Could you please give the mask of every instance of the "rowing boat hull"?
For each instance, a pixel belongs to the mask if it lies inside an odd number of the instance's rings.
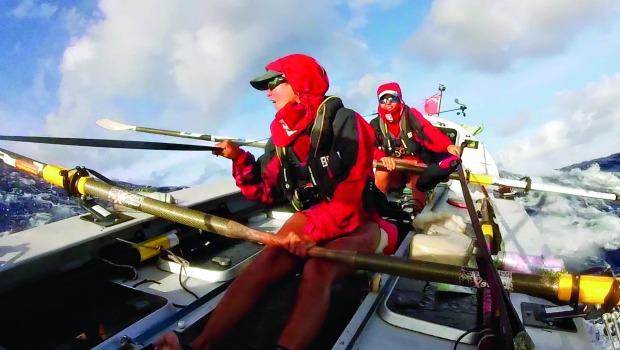
[[[131,220],[109,227],[101,227],[81,217],[75,217],[0,238],[2,257],[0,268],[0,303],[10,316],[0,323],[0,345],[8,349],[55,348],[62,346],[74,348],[117,349],[121,347],[139,349],[147,346],[164,332],[177,331],[184,340],[193,338],[218,302],[230,282],[256,255],[263,246],[256,243],[225,238],[178,225],[142,212],[124,212]],[[361,272],[333,290],[334,301],[341,309],[333,309],[326,328],[332,332],[322,333],[313,349],[369,349],[452,348],[457,339],[470,328],[471,319],[462,310],[478,308],[478,302],[470,294],[437,292],[447,286],[383,275],[378,290],[368,292],[368,273]],[[231,179],[172,193],[179,205],[239,221],[259,230],[275,232],[292,213],[286,207],[257,205],[244,199]],[[503,240],[502,250],[540,256],[549,255],[548,249],[540,245],[539,232],[521,204],[513,200],[500,197],[492,186],[469,186],[476,197],[486,196],[495,213],[495,219]],[[127,246],[116,239],[135,242],[178,231],[184,231],[193,245],[185,244],[189,265],[181,273],[181,262],[165,255],[137,264],[135,279],[130,268],[116,266],[110,271],[91,265],[104,252],[113,258],[116,247]],[[292,301],[284,302],[283,295],[295,296],[296,277],[290,277],[279,291],[272,291],[253,317],[261,324],[270,324],[268,335],[258,340],[248,335],[255,326],[239,327],[238,332],[247,337],[247,342],[229,342],[230,348],[260,348],[274,340]],[[587,349],[592,347],[582,319],[578,318],[573,321],[575,332],[525,326],[537,349]],[[460,217],[471,226],[466,210],[451,204],[464,200],[458,182],[452,180],[439,185],[424,212],[446,213]],[[463,157],[465,167],[476,173],[499,176],[497,166],[483,145],[477,142],[478,148],[466,148]],[[519,293],[510,293],[510,300],[522,320],[526,321],[522,308],[526,303],[552,305],[550,301]],[[416,231],[401,225],[402,241],[396,255],[408,256]],[[457,132],[457,145],[465,139],[476,140],[456,123],[437,119],[434,124]],[[460,339],[459,348],[473,348],[479,335],[474,332]],[[59,313],[73,308],[83,311],[68,313],[70,320],[55,323]],[[32,338],[33,331],[46,336]],[[57,305],[47,312],[47,304]],[[195,296],[182,288],[181,282]],[[92,292],[94,297],[81,296]],[[125,314],[128,304],[131,313]]]

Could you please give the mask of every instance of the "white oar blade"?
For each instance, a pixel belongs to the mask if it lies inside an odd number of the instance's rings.
[[[105,129],[117,131],[120,130],[136,130],[136,126],[133,126],[117,122],[106,118],[107,119],[100,119],[96,121],[97,124]]]

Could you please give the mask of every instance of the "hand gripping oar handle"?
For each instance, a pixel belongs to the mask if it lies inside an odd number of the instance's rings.
[[[220,142],[226,140],[231,140],[239,145],[252,147],[263,148],[266,146],[266,141],[256,140],[248,140],[229,137],[187,132],[160,129],[138,126],[129,125],[107,119],[101,119],[96,121],[98,125],[106,129],[115,131],[128,130],[152,134],[156,134],[175,137],[195,139],[204,140],[202,141]]]
[[[76,192],[82,195],[88,195],[135,209],[170,221],[233,238],[250,240],[269,245],[281,245],[271,233],[253,229],[231,220],[150,198],[110,185],[88,176],[76,179]],[[437,263],[411,260],[405,258],[375,254],[336,250],[313,246],[308,252],[309,256],[340,262],[356,268],[418,279],[486,289],[487,283],[480,278],[477,270],[471,268]],[[602,304],[612,286],[613,278],[604,276],[584,276],[575,280],[572,275],[566,274],[553,275],[545,274],[540,275],[505,272],[501,270],[500,275],[506,289],[545,298],[569,301],[573,292],[577,289],[581,303]],[[39,177],[56,186],[63,187],[64,179],[60,173],[64,168],[43,163],[0,148],[0,159],[7,165]],[[76,176],[76,171],[70,170],[68,176]],[[579,288],[572,288],[574,283],[579,283]]]
[[[489,175],[469,173],[467,176],[468,183],[479,185],[506,186],[514,188],[525,189],[533,191],[537,191],[554,193],[609,200],[620,202],[620,195],[613,193],[607,193],[560,186],[555,185],[541,184],[534,183],[529,181],[498,178]],[[425,170],[427,166],[418,165],[405,160],[395,159],[396,166],[395,170],[405,172],[419,174]],[[387,170],[381,161],[374,161],[374,167],[378,170]],[[458,180],[458,174],[454,173],[448,175],[450,179]]]

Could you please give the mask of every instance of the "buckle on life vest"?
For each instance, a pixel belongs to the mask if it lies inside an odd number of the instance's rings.
[[[327,198],[322,194],[320,193],[318,188],[313,186],[311,184],[307,185],[301,186],[294,190],[293,197],[291,202],[294,208],[298,211],[304,210],[324,201]]]
[[[393,155],[393,157],[399,158],[406,154],[406,150],[403,146],[399,146],[398,148],[394,150]]]

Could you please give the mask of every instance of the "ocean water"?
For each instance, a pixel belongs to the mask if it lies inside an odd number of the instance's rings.
[[[533,191],[524,196],[517,198],[526,208],[543,234],[544,243],[549,247],[554,255],[564,258],[571,272],[595,265],[599,266],[608,264],[620,273],[620,203],[611,201],[566,196]],[[0,235],[9,234],[84,213],[75,200],[67,197],[64,190],[50,185],[41,180],[0,163]],[[584,162],[560,169],[552,176],[531,178],[535,182],[587,189],[602,192],[620,193],[620,153],[603,158]],[[526,175],[503,170],[500,177],[517,179]],[[182,187],[148,187],[150,190],[164,192],[177,190]],[[121,186],[133,189],[147,187],[120,182]]]
[[[0,162],[0,236],[17,232],[27,229],[78,215],[85,214],[86,210],[81,208],[75,198],[69,198],[64,189],[53,186],[41,179],[21,172]],[[150,191],[165,192],[175,191],[184,188],[179,186],[163,187],[156,187],[132,184],[120,181],[116,184],[129,189],[146,189]]]
[[[517,200],[521,201],[543,235],[546,245],[557,255],[566,260],[569,271],[574,272],[594,266],[611,266],[616,273],[620,273],[620,202],[561,195],[539,192],[531,192]],[[532,178],[532,182],[550,184],[608,193],[620,193],[620,153],[606,157],[583,162],[560,169],[552,176]],[[519,178],[526,175],[506,172],[501,173],[502,177]]]

